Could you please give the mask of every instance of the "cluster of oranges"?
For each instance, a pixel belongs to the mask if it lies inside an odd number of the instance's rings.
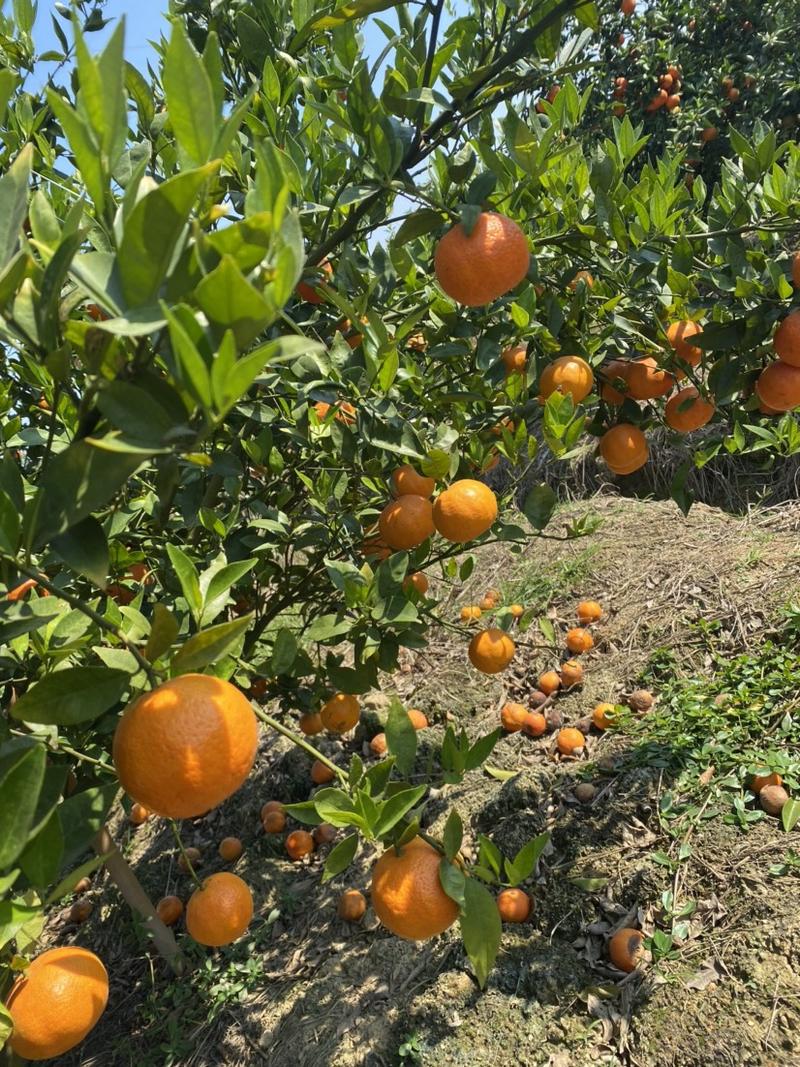
[[[791,410],[800,403],[800,310],[793,310],[780,322],[775,331],[772,342],[777,359],[768,365],[760,374],[756,382],[755,391],[760,403],[760,410],[766,414],[777,414]],[[792,263],[792,280],[795,287],[800,287],[800,254],[795,254]]]
[[[750,791],[756,795],[763,810],[769,815],[780,816],[784,806],[789,802],[789,794],[783,786],[783,781],[780,775],[774,772],[766,775],[754,775],[749,782]]]
[[[577,619],[581,625],[569,629],[565,638],[565,645],[571,657],[561,664],[558,670],[547,670],[538,677],[536,690],[528,697],[533,710],[517,702],[507,702],[500,711],[501,726],[506,733],[521,732],[530,737],[539,738],[551,727],[543,712],[559,691],[569,690],[584,683],[584,667],[576,657],[591,650],[595,643],[591,628],[603,618],[602,605],[594,600],[582,600],[577,607]],[[554,745],[562,756],[580,756],[585,745],[585,734],[575,726],[558,729]],[[604,702],[594,709],[590,724],[602,731],[614,723],[615,706]]]

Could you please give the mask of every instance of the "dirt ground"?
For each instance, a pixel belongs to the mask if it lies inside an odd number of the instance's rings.
[[[96,906],[91,921],[77,931],[58,916],[48,931],[52,940],[77,940],[102,954],[113,980],[108,1013],[77,1054],[59,1061],[67,1065],[270,1065],[274,1067],[380,1067],[399,1064],[579,1067],[597,1064],[643,1067],[783,1066],[800,1063],[800,867],[780,877],[768,873],[797,843],[798,830],[787,836],[774,820],[756,823],[746,834],[718,819],[694,824],[691,857],[674,869],[652,859],[680,845],[666,834],[659,810],[669,784],[662,769],[631,758],[632,740],[622,731],[594,736],[584,762],[556,763],[549,735],[535,741],[517,734],[501,739],[489,761],[493,771],[470,774],[460,786],[445,786],[428,807],[430,831],[440,831],[450,805],[462,815],[468,849],[485,832],[507,855],[546,828],[553,834],[533,887],[534,911],[529,923],[505,927],[500,957],[484,992],[478,990],[455,930],[419,947],[380,929],[370,909],[362,924],[351,927],[335,917],[336,898],[347,885],[367,890],[372,853],[363,852],[347,874],[321,886],[322,851],[306,867],[286,861],[280,840],[261,833],[257,811],[267,799],[300,800],[308,796],[307,760],[279,739],[264,739],[256,770],[242,791],[208,817],[185,825],[185,841],[203,851],[203,873],[220,868],[215,845],[226,834],[241,836],[247,849],[235,869],[253,888],[258,911],[248,940],[213,955],[188,948],[196,968],[189,979],[175,982],[152,955],[109,884],[99,875],[90,894]],[[719,622],[721,643],[733,654],[753,647],[800,587],[800,507],[783,507],[736,519],[700,505],[685,520],[674,504],[601,497],[565,509],[551,525],[554,535],[571,518],[592,509],[603,522],[591,536],[577,541],[536,540],[520,555],[498,545],[482,550],[470,588],[438,588],[449,618],[489,586],[547,601],[553,623],[570,617],[580,596],[599,598],[608,609],[582,690],[558,701],[565,721],[573,722],[601,700],[615,701],[641,677],[655,648],[671,648],[687,673],[708,668],[694,623]],[[419,761],[452,719],[476,736],[495,728],[501,703],[530,694],[540,671],[558,664],[538,649],[539,631],[533,627],[520,642],[513,669],[489,680],[466,665],[464,636],[446,630],[365,701],[367,711],[354,741],[325,743],[330,753],[365,751],[393,692],[429,716]],[[665,890],[697,903],[685,937],[671,957],[624,978],[605,963],[605,936],[625,919],[651,933],[664,906]],[[188,878],[176,869],[171,832],[154,820],[136,832],[120,821],[116,832],[151,895],[189,892]],[[591,780],[598,790],[590,806],[579,805],[572,792],[577,779]]]

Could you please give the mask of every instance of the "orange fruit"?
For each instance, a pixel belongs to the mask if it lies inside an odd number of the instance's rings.
[[[627,394],[627,377],[630,363],[622,360],[611,360],[598,370],[602,381],[601,392],[602,399],[611,405],[618,406],[623,403]],[[622,392],[617,388],[617,384],[624,384],[626,392]]]
[[[510,733],[520,731],[524,725],[528,712],[526,708],[520,704],[512,702],[504,704],[500,716],[502,726],[505,731]]]
[[[298,724],[302,733],[307,736],[314,736],[320,733],[324,728],[320,714],[316,712],[313,713],[310,712],[301,714]]]
[[[336,402],[336,413],[334,417],[335,421],[348,425],[352,425],[355,421],[356,410],[354,406],[347,401],[340,400]],[[325,420],[331,409],[332,405],[324,401],[319,401],[314,404],[314,409],[320,421]]]
[[[27,579],[17,586],[13,588],[7,593],[6,598],[8,601],[17,602],[21,600],[26,594],[38,584],[35,579]]]
[[[93,906],[92,902],[86,899],[76,900],[70,909],[68,918],[71,923],[80,924],[88,920],[93,910]]]
[[[557,735],[557,747],[562,754],[571,755],[581,752],[585,746],[585,738],[581,731],[574,728],[562,728]]]
[[[620,9],[623,15],[630,16],[634,13],[636,6],[636,0],[621,0]]]
[[[508,610],[512,617],[516,619],[520,618],[524,613],[525,609],[523,605],[519,604],[511,604]]]
[[[529,268],[530,256],[526,237],[518,225],[508,218],[495,212],[482,212],[468,237],[460,223],[451,228],[438,243],[434,255],[434,267],[437,280],[444,292],[454,300],[468,306],[478,306],[487,304],[513,289],[523,280]]]
[[[527,346],[520,344],[506,347],[501,354],[501,358],[504,368],[507,377],[513,374],[523,374],[527,366]]]
[[[182,902],[178,896],[170,895],[162,898],[158,903],[156,907],[156,912],[159,919],[167,925],[170,926],[179,920],[185,910]]]
[[[758,377],[755,388],[758,399],[775,413],[789,411],[800,405],[800,368],[795,367],[782,360],[776,360],[765,368]]]
[[[719,132],[716,126],[707,126],[701,132],[701,141],[707,143],[717,138]]]
[[[331,844],[335,839],[338,832],[335,827],[328,823],[321,823],[316,826],[312,832],[313,839],[316,845]]]
[[[408,709],[407,713],[414,729],[419,730],[427,728],[429,724],[427,718],[421,710],[417,709]]]
[[[749,783],[749,787],[752,792],[756,794],[760,793],[762,789],[768,786],[781,786],[783,781],[782,777],[774,771],[768,775],[760,776],[756,775],[751,778]]]
[[[794,310],[789,313],[778,325],[773,336],[773,347],[779,359],[794,367],[800,367],[800,310]]]
[[[298,297],[302,300],[315,305],[321,304],[324,299],[324,294],[314,286],[322,281],[327,282],[332,278],[333,270],[327,259],[322,261],[316,271],[305,280],[298,282],[295,290]]]
[[[611,428],[601,437],[599,447],[600,453],[613,473],[622,475],[631,473],[641,467],[647,462],[649,451],[645,436],[639,428],[627,423],[621,423]]]
[[[649,113],[651,113],[666,105],[669,95],[666,90],[660,90],[652,97],[645,110]]]
[[[486,596],[479,602],[479,607],[483,613],[483,611],[493,611],[497,606],[496,599]]]
[[[697,323],[690,320],[680,320],[670,324],[666,331],[667,339],[676,356],[688,364],[695,366],[702,360],[702,350],[690,344],[688,339],[698,334],[702,333],[702,329]]]
[[[594,708],[592,714],[592,722],[595,727],[600,730],[604,730],[616,723],[616,710],[614,705],[609,703],[599,703]]]
[[[402,496],[386,505],[379,518],[379,529],[381,538],[392,550],[404,550],[416,547],[434,533],[434,523],[431,502],[425,497],[410,494]]]
[[[341,734],[345,733],[353,729],[360,719],[360,704],[356,697],[348,694],[337,693],[326,702],[320,710],[320,715],[323,725],[328,731]]]
[[[429,582],[425,574],[421,572],[415,572],[405,578],[402,584],[403,590],[408,592],[412,589],[416,591],[419,596],[425,596],[429,588]]]
[[[583,400],[592,390],[594,382],[594,376],[591,368],[585,360],[578,356],[563,356],[558,358],[544,368],[541,375],[539,387],[540,399],[545,400],[556,391],[570,395],[576,404]]]
[[[8,1043],[12,1051],[24,1059],[38,1061],[60,1056],[80,1043],[98,1022],[107,1004],[109,987],[107,972],[102,962],[94,953],[75,945],[47,950],[36,957],[15,983],[7,997],[6,1006],[13,1022],[13,1031]]]
[[[425,940],[448,929],[458,917],[458,906],[443,890],[439,875],[441,857],[438,851],[420,837],[415,837],[398,851],[392,846],[378,860],[373,870],[371,889],[372,903],[378,918],[390,931],[403,938],[416,941]]]
[[[481,618],[482,612],[480,607],[476,605],[469,605],[461,608],[460,613],[460,618],[462,622],[475,621]]]
[[[671,74],[667,73],[660,77],[659,82],[659,88],[666,90],[670,90],[673,86],[673,79]]]
[[[594,279],[591,273],[586,270],[579,270],[569,283],[568,288],[574,292],[577,288],[579,283],[582,282],[590,289],[594,287]]]
[[[574,659],[570,659],[561,665],[560,673],[563,687],[567,689],[583,684],[584,670],[581,664]]]
[[[645,937],[641,931],[631,928],[622,928],[613,935],[608,944],[608,951],[611,962],[619,969],[626,972],[632,972],[636,967],[642,952],[642,943]]]
[[[791,267],[791,275],[792,283],[795,288],[800,288],[800,252],[795,252],[792,258]]]
[[[335,776],[335,772],[325,764],[319,760],[315,760],[311,767],[310,776],[314,784],[319,785],[325,784],[332,781]]]
[[[149,810],[144,805],[137,802],[132,805],[129,815],[129,822],[134,826],[140,826],[149,818],[150,814]]]
[[[455,542],[465,542],[473,540],[485,533],[494,524],[498,513],[497,500],[492,490],[483,483],[472,479],[459,479],[438,495],[433,504],[433,521],[437,530],[445,539]]]
[[[381,757],[387,753],[388,747],[386,736],[384,732],[380,732],[371,738],[369,745],[372,754],[377,757]]]
[[[185,873],[190,873],[189,864],[196,870],[202,860],[202,856],[200,850],[193,846],[187,846],[179,855],[177,861],[179,868]]]
[[[681,95],[675,93],[668,95],[665,106],[670,112],[680,108]]]
[[[590,600],[580,601],[577,607],[577,617],[582,624],[587,625],[599,621],[603,614],[602,606],[596,601]]]
[[[87,877],[83,877],[77,882],[73,888],[73,893],[79,894],[87,892],[91,887],[91,880]]]
[[[283,811],[273,810],[263,815],[261,820],[263,828],[266,833],[280,833],[285,829],[286,823],[286,817]]]
[[[367,906],[366,898],[359,890],[351,889],[344,892],[339,899],[337,906],[337,914],[339,918],[349,922],[358,922],[366,912]]]
[[[555,671],[548,671],[539,676],[537,683],[538,689],[547,696],[549,696],[561,687],[561,679],[559,674]]]
[[[253,901],[250,889],[240,877],[229,872],[220,872],[210,875],[191,895],[186,908],[186,928],[191,937],[200,944],[211,947],[227,945],[238,939],[247,930],[253,915]]]
[[[569,630],[566,636],[566,645],[570,652],[574,654],[580,654],[590,650],[594,645],[594,640],[590,632],[584,628],[575,627]]]
[[[507,923],[521,923],[527,920],[532,909],[532,901],[529,895],[519,888],[506,888],[499,893],[497,899],[497,905],[501,920]]]
[[[485,674],[494,674],[503,671],[508,665],[513,657],[515,650],[515,644],[508,634],[498,629],[489,629],[478,632],[472,639],[469,645],[468,654],[470,660],[474,667]]]
[[[664,395],[672,389],[675,381],[674,376],[667,371],[660,368],[652,356],[630,362],[627,373],[627,382],[629,395],[635,399],[640,400],[654,399]]]
[[[526,714],[525,719],[522,725],[522,732],[527,736],[535,738],[541,736],[546,732],[547,724],[545,716],[538,712],[530,712]]]
[[[172,679],[143,694],[126,709],[117,727],[113,743],[113,758],[121,785],[131,796],[157,814],[178,819],[199,816],[217,806],[241,786],[253,766],[258,740],[257,721],[250,704],[242,693],[229,682],[207,675],[187,674]]]
[[[393,486],[397,496],[413,495],[430,498],[435,487],[435,479],[421,475],[408,463],[394,470],[392,477]]]
[[[315,844],[312,834],[304,830],[296,830],[289,834],[286,839],[285,846],[288,854],[292,860],[298,860],[314,852]]]
[[[234,862],[243,854],[243,846],[241,840],[235,837],[226,837],[220,843],[218,850],[220,857],[227,862]]]
[[[665,407],[665,421],[673,429],[681,433],[690,433],[700,428],[708,423],[715,413],[715,408],[713,404],[703,398],[694,386],[687,386],[670,398]]]
[[[284,805],[282,802],[275,800],[270,800],[263,805],[260,811],[260,817],[262,821],[266,818],[266,816],[272,812],[284,813]]]

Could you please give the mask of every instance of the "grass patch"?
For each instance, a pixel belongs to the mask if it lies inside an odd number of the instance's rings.
[[[763,640],[756,650],[732,656],[722,648],[720,624],[700,623],[695,629],[706,657],[707,673],[682,678],[675,653],[665,648],[655,651],[642,678],[642,684],[660,694],[654,710],[641,719],[627,720],[626,733],[636,746],[630,756],[637,765],[663,768],[665,787],[661,797],[661,817],[666,828],[677,835],[691,822],[719,817],[742,828],[767,817],[747,787],[751,774],[777,771],[791,796],[800,786],[800,694],[797,681],[800,674],[800,607],[788,608],[779,635]]]
[[[590,574],[592,563],[598,552],[598,547],[592,544],[574,556],[553,561],[544,561],[540,559],[525,559],[518,572],[506,581],[501,581],[502,604],[521,603],[532,612],[544,612],[555,601],[582,584]]]

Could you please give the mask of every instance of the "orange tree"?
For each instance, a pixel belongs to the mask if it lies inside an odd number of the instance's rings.
[[[431,886],[429,854],[417,843],[401,854],[435,895],[441,917],[457,916],[479,981],[483,982],[499,945],[499,913],[485,883],[525,881],[546,841],[539,837],[506,862],[487,841],[474,868],[462,862],[460,817],[452,812],[440,841],[423,830],[428,785],[455,781],[481,765],[498,739],[447,729],[433,779],[411,781],[418,736],[403,709],[393,705],[386,728],[389,758],[376,765],[331,766],[297,726],[351,726],[358,698],[394,669],[401,648],[420,648],[440,618],[433,578],[464,579],[473,565],[464,548],[496,539],[522,546],[548,526],[556,496],[543,484],[518,500],[515,489],[538,446],[566,459],[597,439],[610,470],[625,478],[647,462],[647,429],[665,421],[679,433],[710,425],[694,463],[723,448],[775,457],[797,450],[798,357],[791,322],[773,364],[771,336],[793,297],[791,248],[798,228],[800,152],[763,126],[735,139],[717,185],[685,187],[679,155],[641,162],[647,139],[640,125],[615,118],[591,151],[581,127],[593,94],[576,88],[595,58],[596,7],[576,0],[519,6],[479,5],[446,21],[442,4],[394,8],[398,31],[380,15],[391,3],[175,3],[153,83],[124,61],[122,26],[96,58],[85,43],[98,13],[76,14],[43,92],[25,87],[36,64],[30,3],[21,0],[1,25],[0,332],[4,346],[0,488],[0,577],[7,591],[0,621],[4,706],[0,729],[0,933],[7,985],[40,929],[42,909],[104,862],[166,956],[181,966],[174,941],[116,851],[104,822],[123,785],[165,817],[181,818],[229,795],[250,768],[241,745],[199,763],[201,787],[192,801],[175,804],[186,747],[204,722],[223,737],[246,689],[263,724],[287,735],[337,781],[292,810],[299,819],[353,828],[329,856],[326,877],[342,873],[364,840],[399,847],[421,836],[434,851],[440,879]],[[216,884],[190,909],[198,939],[217,944],[201,903],[218,893],[231,904],[229,936],[248,924],[247,887]],[[485,672],[503,670],[516,648],[505,632],[478,634],[470,646],[470,663]],[[143,712],[158,719],[162,779],[156,791],[137,733],[130,725]],[[385,922],[402,933],[408,901],[392,895],[392,855],[380,869]],[[479,476],[503,455],[518,471],[499,507]],[[370,14],[387,36],[378,61],[364,57],[358,26]],[[680,376],[698,393],[667,400]]]

